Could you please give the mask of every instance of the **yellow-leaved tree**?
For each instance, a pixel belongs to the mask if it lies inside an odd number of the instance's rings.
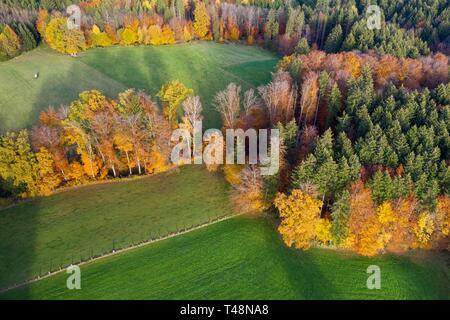
[[[93,43],[94,46],[103,47],[111,46],[112,45],[112,41],[106,32],[101,32],[98,26],[96,25],[95,25],[92,27],[91,36]]]
[[[177,111],[179,106],[188,96],[193,94],[193,90],[187,87],[178,80],[174,80],[162,86],[160,90],[157,95],[165,105],[163,111],[164,115],[169,122],[170,126],[173,128],[177,126]]]
[[[126,27],[120,34],[121,39],[121,43],[125,45],[133,45],[137,43],[138,41],[138,36],[137,31],[130,27]]]
[[[317,232],[321,228],[328,229],[325,225],[320,226],[321,222],[320,213],[323,202],[316,199],[298,189],[294,189],[290,195],[279,193],[275,199],[274,204],[280,213],[281,222],[278,229],[285,243],[289,246],[293,246],[300,249],[309,249],[312,243],[316,238]],[[321,230],[320,238],[326,238],[326,230],[323,235]]]
[[[19,38],[12,28],[8,25],[6,25],[4,29],[0,34],[0,61],[2,60],[1,57],[4,56],[11,58],[15,56],[19,53],[21,46],[20,40]]]
[[[243,166],[242,165],[232,164],[227,164],[223,166],[224,177],[227,182],[231,185],[234,186],[240,184],[240,174],[243,168]]]
[[[414,231],[416,235],[418,241],[421,248],[427,248],[429,245],[430,240],[433,233],[435,229],[435,224],[433,218],[430,213],[426,212],[421,212],[423,213],[420,213],[418,218],[417,223],[414,227]]]
[[[149,44],[156,45],[157,45],[161,44],[162,40],[162,31],[159,25],[152,25],[148,28],[149,40]]]
[[[45,29],[45,39],[48,45],[53,49],[58,51],[62,53],[75,54],[82,50],[86,49],[85,39],[84,35],[82,31],[77,29],[68,29],[67,24],[67,18],[55,18],[50,21]]]
[[[188,42],[192,40],[194,31],[193,29],[192,22],[188,22],[183,28],[183,40],[186,42]]]
[[[46,25],[49,19],[49,15],[48,11],[44,9],[40,9],[36,20],[36,28],[41,36],[43,36],[45,35],[45,31]]]
[[[39,182],[38,186],[40,195],[48,195],[62,182],[62,178],[60,174],[55,171],[53,158],[46,148],[42,147],[36,154],[39,178]]]
[[[436,226],[439,233],[438,237],[441,238],[448,237],[450,234],[450,198],[446,196],[440,196],[438,199],[437,203],[436,218]]]
[[[391,203],[386,201],[379,206],[378,206],[377,210],[378,220],[381,224],[381,232],[380,237],[382,237],[384,243],[388,243],[392,237],[392,232],[397,221],[394,211],[392,208]]]
[[[194,31],[196,36],[201,39],[205,39],[209,31],[211,22],[207,11],[204,3],[200,1],[196,3],[194,14],[195,17],[194,22]]]

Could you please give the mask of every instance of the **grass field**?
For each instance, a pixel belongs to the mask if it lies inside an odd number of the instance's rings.
[[[41,47],[10,60],[0,63],[0,133],[9,130],[19,129],[30,126],[36,122],[40,112],[50,106],[58,107],[62,104],[67,104],[78,97],[79,92],[89,89],[98,88],[110,97],[125,89],[124,85],[104,75],[95,69],[81,62],[80,60],[61,55],[49,49]],[[37,71],[40,75],[38,79],[33,78]]]
[[[212,217],[222,216],[232,213],[228,198],[227,186],[220,174],[212,174],[198,166],[182,167],[180,173],[173,171],[154,176],[142,178],[132,181],[126,181],[81,187],[40,199],[35,199],[5,210],[0,211],[0,288],[25,280],[49,270],[50,266],[69,265],[73,254],[74,261],[79,261],[81,257],[86,258],[93,254],[99,254],[112,250],[114,238],[116,249],[140,240],[149,239],[151,235],[164,235],[171,231],[206,222]]]
[[[62,273],[15,290],[0,295],[0,299],[213,299],[449,299],[449,275],[441,260],[428,253],[420,253],[420,258],[393,256],[384,256],[371,259],[322,249],[318,249],[302,252],[285,247],[273,229],[273,223],[264,218],[236,217],[181,236],[159,242],[85,265],[81,269],[81,290],[67,290],[66,285],[67,274]],[[370,290],[366,288],[367,275],[366,270],[369,265],[378,265],[381,270],[381,290]]]
[[[225,87],[230,82],[236,82],[244,89],[257,86],[270,80],[270,73],[279,59],[261,48],[238,45],[221,45],[216,43],[200,42],[169,46],[114,47],[92,49],[82,53],[78,58],[60,55],[47,48],[41,47],[9,61],[0,63],[0,132],[27,127],[35,123],[41,110],[45,110],[50,105],[57,107],[62,104],[67,104],[77,98],[79,92],[89,89],[101,89],[108,97],[113,97],[119,92],[127,88],[145,89],[148,94],[155,95],[163,83],[177,79],[193,89],[195,93],[201,96],[204,107],[204,127],[221,127],[220,115],[212,105],[214,94]],[[32,78],[37,71],[40,75],[38,79]]]

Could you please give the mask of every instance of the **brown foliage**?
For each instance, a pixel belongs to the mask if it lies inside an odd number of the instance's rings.
[[[383,240],[380,236],[381,224],[378,219],[377,215],[376,206],[372,200],[370,192],[361,181],[359,181],[352,184],[351,191],[350,205],[351,211],[348,223],[348,230],[349,234],[346,242],[346,246],[362,255],[371,256],[378,254],[384,246]]]
[[[279,122],[285,124],[294,118],[294,111],[297,94],[292,78],[288,72],[278,70],[274,75],[271,82],[264,86],[260,86],[258,90],[263,100],[267,110],[270,124],[275,125]]]
[[[358,77],[361,71],[362,66],[366,64],[370,65],[373,71],[374,82],[376,89],[380,90],[390,81],[395,83],[404,85],[407,89],[417,89],[423,87],[427,87],[434,88],[440,83],[448,81],[448,60],[446,56],[440,53],[418,59],[404,58],[398,58],[388,55],[380,55],[372,52],[366,53],[346,52],[342,52],[334,54],[327,54],[322,51],[313,50],[306,55],[295,55],[284,57],[282,63],[278,66],[285,70],[289,70],[291,64],[297,60],[301,62],[302,70],[301,82],[304,82],[311,78],[311,72],[319,73],[324,70],[328,72],[331,78],[338,83],[341,91],[345,92],[346,83],[348,79]]]

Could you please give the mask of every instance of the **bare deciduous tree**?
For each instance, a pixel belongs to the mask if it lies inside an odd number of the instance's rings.
[[[251,108],[255,107],[260,105],[260,102],[258,98],[253,89],[248,89],[244,94],[243,103],[243,107],[245,111],[246,115],[249,115]]]
[[[240,111],[240,92],[241,88],[234,83],[230,83],[225,90],[218,92],[215,97],[216,109],[221,113],[224,122],[224,126],[230,128],[234,128],[235,123]]]
[[[268,84],[264,86],[260,86],[258,90],[267,108],[271,125],[275,125],[279,121],[286,123],[293,119],[296,97],[296,90],[291,77],[288,72],[283,71],[279,71],[273,75],[273,80]]]
[[[263,182],[259,167],[255,165],[250,165],[241,170],[240,176],[240,183],[234,187],[232,194],[233,202],[236,208],[240,212],[256,212],[261,211],[264,207]]]
[[[300,124],[304,116],[305,123],[311,122],[312,118],[314,117],[315,111],[317,107],[318,95],[319,84],[318,83],[318,74],[315,72],[309,72],[306,76],[302,84],[301,91],[300,110],[301,108],[300,114],[300,118],[299,122]]]
[[[201,114],[202,112],[202,105],[199,96],[190,96],[186,98],[186,99],[182,104],[183,109],[184,113],[183,122],[187,125],[190,130],[193,129],[195,121],[199,121],[203,118]]]

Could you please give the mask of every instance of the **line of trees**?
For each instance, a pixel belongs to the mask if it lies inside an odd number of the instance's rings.
[[[36,12],[28,10],[10,7],[0,2],[0,61],[7,60],[16,56],[23,52],[28,51],[36,47],[40,39],[39,35],[34,25],[36,17]]]
[[[436,0],[430,5],[425,0],[419,1],[413,5],[401,3],[396,6],[383,2],[379,4],[382,9],[382,28],[371,30],[366,25],[367,1],[320,1],[314,4],[306,3],[297,4],[291,1],[266,2],[261,0],[238,4],[225,1],[217,2],[206,1],[164,0],[123,1],[109,0],[101,1],[77,2],[82,10],[81,30],[67,30],[62,20],[65,19],[64,2],[54,3],[50,1],[32,1],[33,5],[19,2],[10,1],[3,5],[15,8],[28,8],[34,15],[26,22],[36,22],[36,29],[51,47],[63,53],[72,53],[92,47],[103,47],[118,44],[126,45],[143,44],[159,45],[190,41],[195,38],[205,40],[213,40],[218,42],[243,40],[250,44],[256,43],[284,54],[299,53],[307,53],[309,48],[322,49],[329,53],[356,49],[365,52],[373,50],[381,54],[413,58],[430,53],[430,48],[448,53],[448,28],[450,16],[445,0]],[[45,29],[49,23],[53,30],[47,35]],[[0,23],[9,24],[10,19],[4,19],[0,18]],[[61,43],[55,43],[57,37]]]
[[[49,194],[58,187],[74,185],[113,177],[150,174],[166,170],[172,166],[169,160],[171,150],[170,139],[172,127],[178,126],[176,111],[182,103],[186,113],[181,122],[186,125],[200,117],[201,105],[198,97],[192,97],[193,92],[178,81],[172,81],[162,87],[158,95],[163,105],[162,111],[153,100],[142,92],[131,89],[121,92],[115,100],[110,100],[97,90],[81,92],[79,98],[68,106],[63,106],[57,110],[51,108],[40,114],[39,122],[29,131],[23,130],[18,133],[10,132],[0,137],[0,196],[15,198]]]

